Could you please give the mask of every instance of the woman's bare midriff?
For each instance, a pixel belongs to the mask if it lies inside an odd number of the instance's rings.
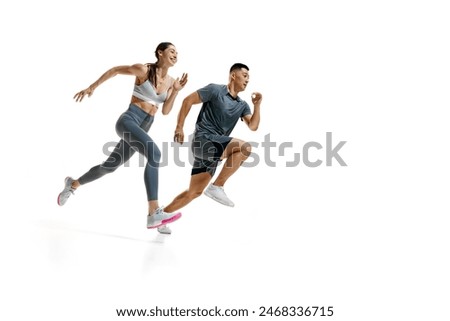
[[[137,106],[152,116],[154,116],[156,113],[158,109],[159,108],[150,103],[144,101],[134,96],[132,96],[131,101],[131,103]]]

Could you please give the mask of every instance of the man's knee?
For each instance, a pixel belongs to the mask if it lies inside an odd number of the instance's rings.
[[[188,196],[190,200],[196,199],[197,198],[202,195],[203,190],[202,192],[202,190],[195,189],[197,190],[189,190],[188,192]]]
[[[248,158],[250,156],[252,148],[250,144],[247,142],[242,142],[240,150],[242,155],[246,157],[244,158]]]

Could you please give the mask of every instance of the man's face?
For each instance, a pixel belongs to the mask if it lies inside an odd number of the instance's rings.
[[[244,91],[249,81],[249,72],[247,69],[243,68],[241,68],[241,69],[233,71],[234,74],[233,81],[235,84],[235,88],[239,91]]]

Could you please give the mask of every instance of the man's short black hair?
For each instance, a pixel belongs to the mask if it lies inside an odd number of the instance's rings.
[[[236,63],[232,65],[230,69],[230,73],[234,71],[235,70],[240,70],[242,68],[246,69],[248,72],[249,70],[248,66],[242,63]]]

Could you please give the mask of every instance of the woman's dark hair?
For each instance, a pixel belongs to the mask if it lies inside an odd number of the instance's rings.
[[[157,47],[155,51],[155,55],[157,59],[158,60],[154,63],[151,63],[149,64],[148,79],[155,87],[156,88],[157,87],[156,70],[159,60],[158,50],[159,51],[163,51],[167,49],[168,47],[172,45],[173,47],[173,44],[169,42],[161,42]]]

